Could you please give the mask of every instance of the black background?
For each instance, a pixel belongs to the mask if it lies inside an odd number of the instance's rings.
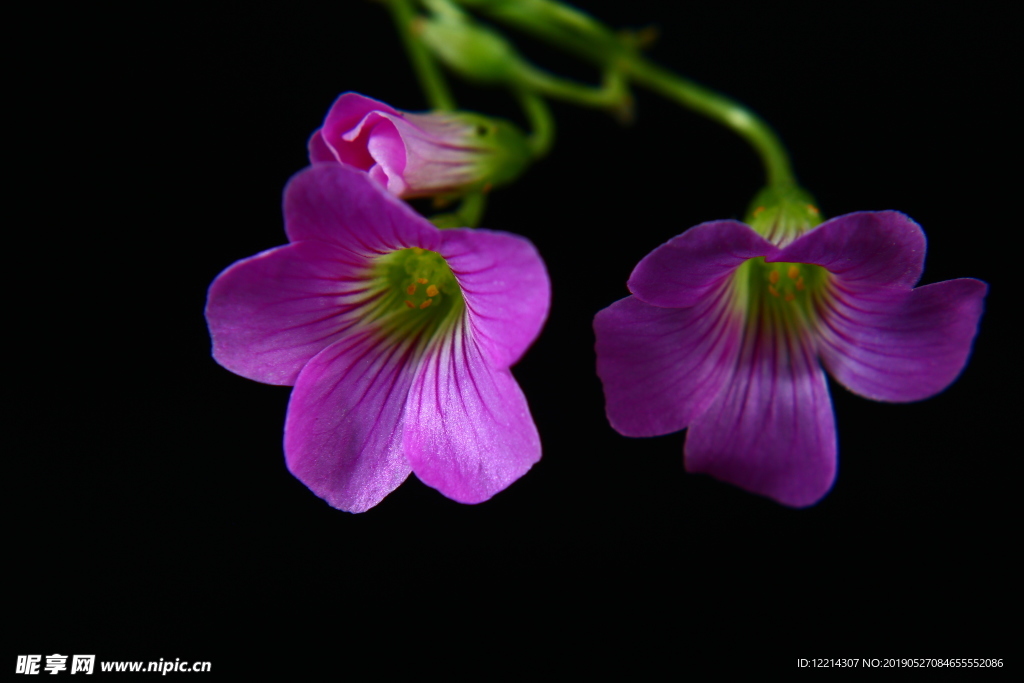
[[[1006,621],[1019,614],[1010,549],[1019,543],[1015,493],[1018,347],[1010,333],[1019,209],[1018,73],[1011,71],[1010,17],[983,7],[826,5],[631,2],[579,4],[614,27],[659,25],[654,59],[749,105],[779,130],[801,180],[830,217],[857,210],[899,209],[923,225],[930,243],[923,283],[977,276],[991,286],[972,359],[959,381],[933,400],[903,406],[868,402],[831,383],[839,440],[840,474],[830,495],[811,509],[793,510],[682,469],[683,433],[636,441],[609,428],[594,367],[592,317],[626,292],[625,281],[636,262],[657,245],[700,221],[741,216],[762,180],[757,157],[733,134],[644,90],[636,89],[636,122],[625,128],[602,113],[554,103],[558,137],[553,152],[513,185],[493,193],[482,225],[525,235],[537,245],[549,268],[554,293],[548,326],[516,369],[541,435],[545,456],[526,476],[485,504],[463,507],[412,477],[369,513],[353,515],[331,509],[287,472],[280,444],[289,388],[260,385],[233,375],[212,361],[202,312],[208,283],[230,263],[284,242],[279,199],[286,180],[306,164],[305,142],[338,94],[351,89],[412,111],[427,107],[383,7],[362,1],[313,8],[238,6],[192,13],[148,8],[143,15],[66,15],[45,25],[28,20],[20,77],[24,140],[34,149],[12,201],[13,340],[8,462],[10,622],[17,626],[11,654],[94,653],[101,659],[210,660],[216,673],[280,666],[344,673],[358,661],[388,672],[408,659],[429,670],[480,678],[546,652],[571,669],[617,658],[640,665],[668,656],[678,671],[744,666],[786,671],[801,657],[1011,657]],[[460,106],[519,120],[507,95],[454,83]],[[593,69],[517,35],[525,54],[565,75],[595,82]]]

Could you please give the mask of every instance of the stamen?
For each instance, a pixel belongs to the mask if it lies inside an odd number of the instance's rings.
[[[799,270],[797,266],[793,265],[788,269],[787,274],[790,279],[796,279],[799,275]]]
[[[427,278],[418,278],[417,281],[420,284],[427,284],[428,280]]]
[[[769,274],[768,279],[772,285],[777,284],[780,278],[780,276],[777,270],[772,270]]]
[[[790,302],[794,300],[796,295],[791,292],[787,292],[787,293],[784,298],[785,302]]]
[[[414,284],[410,284],[407,288],[406,290],[408,295],[412,295],[415,293],[416,289],[416,285]]]
[[[412,301],[406,300],[405,303],[406,306],[411,309],[415,308],[415,304]]]
[[[779,297],[779,293],[775,287],[773,286],[775,285],[769,285],[769,293],[776,297]]]
[[[763,206],[759,206],[754,210],[752,216],[756,216],[765,211],[765,207]]]
[[[431,304],[432,300],[433,299],[427,299],[419,306],[420,310],[425,309]]]
[[[817,215],[820,213],[819,209],[813,205],[808,203],[807,208],[812,214]]]
[[[802,276],[797,279],[796,284],[796,288],[799,292],[804,290],[804,281]]]
[[[429,285],[426,290],[427,297],[434,297],[438,295],[439,291],[436,285]]]

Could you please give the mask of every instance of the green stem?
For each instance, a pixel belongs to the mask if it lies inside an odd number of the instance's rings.
[[[456,109],[456,105],[445,80],[433,57],[427,49],[414,35],[414,27],[417,17],[408,0],[387,0],[387,5],[429,104],[432,109],[450,111]]]
[[[706,116],[739,134],[753,147],[762,160],[769,186],[784,187],[796,185],[788,156],[778,136],[764,120],[734,100],[679,76],[649,61],[631,47],[626,45],[611,31],[589,16],[553,0],[454,0],[459,4],[469,6],[520,29],[597,65],[607,72],[618,72],[633,81]]]
[[[430,222],[442,229],[464,227],[474,228],[478,226],[482,218],[486,204],[486,195],[481,191],[467,194],[461,198],[459,207],[456,211],[442,214],[437,214],[429,218]]]
[[[768,185],[774,187],[792,186],[796,184],[787,153],[776,133],[764,120],[735,101],[679,76],[633,53],[631,58],[620,60],[623,70],[631,80],[708,117],[732,130],[745,139],[757,152],[761,158],[767,178]]]
[[[545,156],[550,149],[554,140],[555,126],[553,117],[545,101],[536,93],[519,88],[515,93],[529,122],[531,130],[528,140],[532,156],[536,159]]]

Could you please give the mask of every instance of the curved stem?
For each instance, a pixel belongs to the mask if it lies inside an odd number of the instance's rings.
[[[745,139],[758,152],[764,166],[768,185],[776,187],[796,185],[787,153],[776,133],[764,120],[732,99],[705,88],[648,61],[636,54],[619,62],[632,81],[645,86],[729,128]]]
[[[554,142],[555,127],[554,120],[549,108],[543,98],[533,92],[519,88],[515,93],[530,124],[531,130],[528,141],[532,155],[535,159],[545,156]]]
[[[454,0],[459,4],[469,6],[522,30],[595,64],[607,72],[619,72],[629,80],[644,86],[731,129],[745,139],[761,158],[770,187],[788,187],[796,184],[787,153],[775,132],[764,120],[734,100],[690,81],[648,60],[604,26],[584,13],[552,0]]]
[[[408,0],[387,0],[386,2],[411,62],[431,108],[435,110],[456,110],[455,102],[439,68],[433,57],[427,49],[415,36],[415,24],[417,17]]]

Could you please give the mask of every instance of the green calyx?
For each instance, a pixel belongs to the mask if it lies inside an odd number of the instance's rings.
[[[450,328],[462,315],[465,305],[460,285],[444,258],[436,252],[418,248],[398,250],[377,258],[372,269],[374,288],[378,293],[370,320],[376,322],[384,334],[390,338],[409,339],[424,343],[435,337],[437,333]]]
[[[415,29],[417,36],[442,62],[468,80],[489,84],[501,84],[512,80],[520,60],[515,48],[500,34],[477,22],[446,0],[425,0],[431,15]]]
[[[766,263],[763,256],[745,261],[738,269],[735,276],[736,289],[739,299],[752,320],[770,321],[787,329],[798,329],[800,325],[812,324],[816,319],[816,306],[828,283],[829,275],[825,269],[816,265],[784,262]]]
[[[513,123],[506,120],[468,112],[458,112],[449,115],[466,126],[465,144],[476,152],[474,156],[478,179],[477,190],[509,183],[518,177],[531,161],[532,155],[531,148],[526,135]]]
[[[778,246],[784,246],[821,223],[823,219],[811,195],[801,188],[788,185],[783,186],[769,186],[760,191],[751,203],[746,221],[754,230]]]

